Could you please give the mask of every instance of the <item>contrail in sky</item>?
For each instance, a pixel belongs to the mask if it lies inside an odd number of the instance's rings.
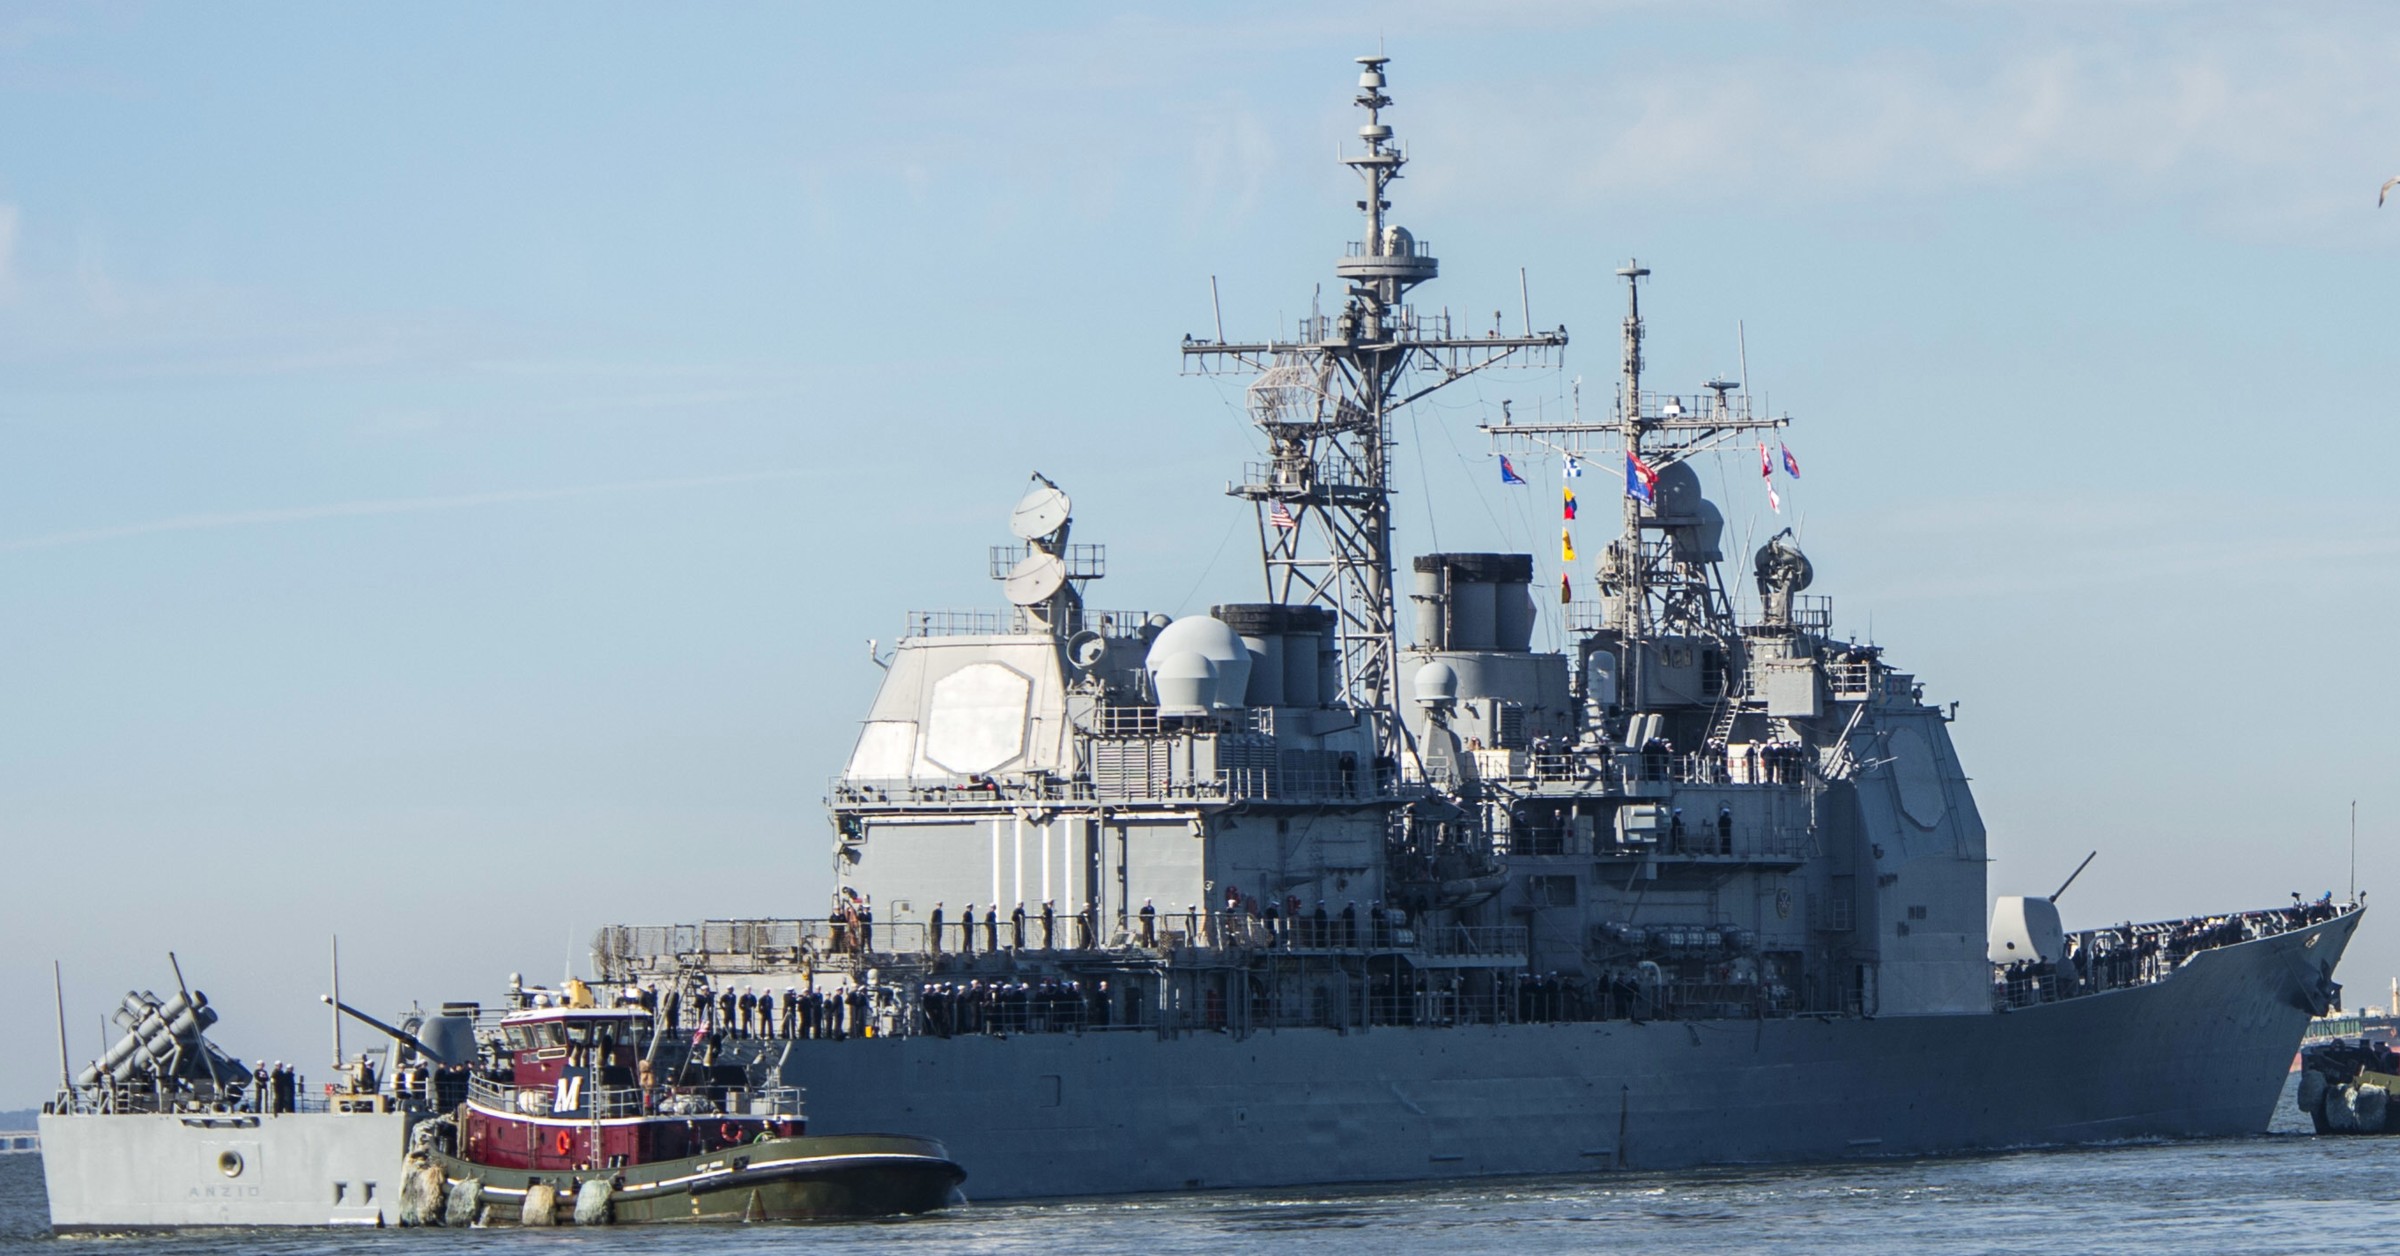
[[[0,552],[17,552],[56,548],[165,533],[302,522],[323,519],[404,514],[627,493],[678,490],[798,478],[807,473],[796,468],[733,474],[674,478],[545,489],[512,490],[464,495],[366,500],[310,506],[189,515],[139,523],[58,533],[0,543]]]

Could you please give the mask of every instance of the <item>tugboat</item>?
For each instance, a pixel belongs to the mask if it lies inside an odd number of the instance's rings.
[[[744,1067],[715,1064],[704,1034],[691,1041],[658,1031],[646,1007],[591,1007],[589,991],[572,982],[567,1005],[528,1007],[503,1015],[459,1108],[433,1122],[411,1173],[440,1176],[446,1223],[553,1224],[571,1218],[577,1224],[851,1219],[928,1212],[952,1202],[966,1173],[934,1139],[886,1134],[808,1136],[798,1087],[751,1085]],[[435,1199],[430,1181],[416,1189]]]
[[[2400,1090],[2400,1056],[2389,1043],[2362,1035],[2355,1038],[2331,1038],[2308,1044],[2300,1052],[2300,1082],[2295,1097],[2296,1107],[2310,1118],[2317,1134],[2373,1134],[2400,1133],[2400,1104],[2391,1103],[2393,1093]]]

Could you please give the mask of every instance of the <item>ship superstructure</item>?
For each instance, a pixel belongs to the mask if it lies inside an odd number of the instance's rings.
[[[1428,244],[1392,220],[1391,190],[1406,161],[1389,125],[1388,61],[1360,58],[1362,236],[1334,266],[1343,295],[1286,340],[1185,339],[1189,369],[1248,375],[1247,406],[1270,454],[1229,488],[1256,515],[1264,596],[1181,618],[1092,607],[1106,554],[1074,532],[1067,491],[1036,474],[989,558],[1008,610],[912,613],[847,765],[830,786],[837,891],[829,918],[604,930],[595,955],[607,982],[724,993],[761,984],[785,1006],[831,994],[855,1010],[844,1033],[768,1034],[728,1049],[809,1088],[827,1128],[908,1127],[941,1136],[989,1196],[1790,1158],[2261,1128],[2303,1022],[2332,999],[2331,971],[2357,915],[2334,905],[2068,934],[2049,899],[2006,896],[1987,925],[1985,833],[1941,708],[1878,648],[1838,636],[1808,559],[1786,532],[1726,567],[1724,514],[1704,496],[1693,459],[1783,427],[1732,380],[1673,395],[1645,381],[1639,264],[1628,264],[1618,394],[1608,415],[1483,423],[1496,456],[1587,468],[1599,502],[1625,477],[1619,533],[1558,595],[1537,598],[1530,554],[1393,552],[1393,418],[1430,392],[1483,371],[1557,362],[1566,330],[1462,330],[1410,300],[1439,270]],[[2134,1051],[2135,1024],[2216,1037],[2179,1060]],[[2091,1068],[2061,1062],[2077,1041],[2100,1048]]]
[[[1291,341],[1186,340],[1187,363],[1249,374],[1248,408],[1272,455],[1231,488],[1257,512],[1267,599],[1184,618],[1090,611],[1083,588],[1106,573],[1101,548],[1071,541],[1068,496],[1038,476],[1011,517],[1017,545],[995,547],[990,568],[1015,609],[1001,623],[969,614],[914,616],[833,798],[841,900],[870,907],[888,942],[917,951],[1080,951],[1100,978],[1146,938],[1136,968],[1118,976],[1158,1013],[1220,1023],[1312,1021],[1347,1002],[1448,1019],[1450,1000],[1491,1000],[1500,973],[1550,975],[1624,1011],[1912,1013],[1987,1008],[1983,833],[1940,712],[1874,650],[1837,642],[1798,548],[1779,536],[1756,556],[1762,615],[1738,624],[1721,573],[1723,516],[1701,493],[1693,455],[1783,421],[1752,417],[1746,393],[1722,385],[1682,398],[1644,387],[1638,266],[1628,266],[1622,383],[1613,421],[1486,424],[1502,452],[1631,467],[1621,526],[1573,607],[1571,651],[1536,652],[1531,556],[1464,552],[1416,556],[1403,582],[1391,541],[1391,423],[1403,406],[1479,370],[1555,361],[1566,331],[1460,335],[1408,299],[1438,268],[1428,246],[1389,218],[1403,159],[1387,121],[1386,62],[1378,56],[1360,74],[1364,235],[1333,268],[1347,288],[1339,312],[1309,316]],[[1293,965],[1288,953],[1359,938],[1378,963]],[[1020,921],[1048,913],[1050,946],[1017,942]],[[1061,919],[1096,934],[1091,948],[1056,947]],[[1289,933],[1300,946],[1251,946],[1251,935]]]

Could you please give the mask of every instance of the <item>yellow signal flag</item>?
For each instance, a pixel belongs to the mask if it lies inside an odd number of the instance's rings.
[[[1562,562],[1573,563],[1576,559],[1571,530],[1562,528],[1561,535]]]

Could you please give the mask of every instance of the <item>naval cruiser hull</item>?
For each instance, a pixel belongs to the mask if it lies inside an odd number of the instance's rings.
[[[2154,984],[1984,1015],[1537,1024],[1477,1027],[1262,1031],[1245,1037],[1129,1031],[793,1043],[785,1077],[810,1086],[812,1131],[905,1127],[932,1131],[974,1175],[977,1200],[1364,1182],[1924,1155],[2140,1139],[2248,1135],[2265,1131],[2312,1006],[2360,919],[2355,912],[2287,933],[2203,951]]]

